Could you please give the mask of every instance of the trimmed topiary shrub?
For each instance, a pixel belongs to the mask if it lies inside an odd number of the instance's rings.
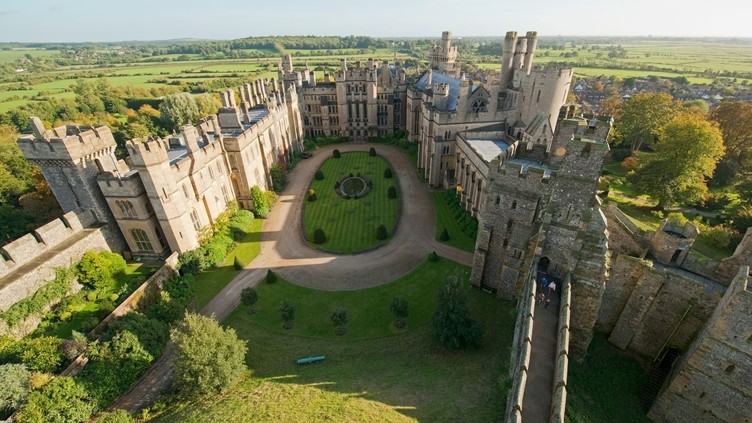
[[[238,256],[235,256],[233,266],[235,270],[241,270],[245,267],[244,265]]]
[[[270,284],[272,284],[276,282],[277,280],[277,276],[270,268],[267,272],[266,278],[266,282]]]
[[[446,228],[444,228],[439,237],[439,240],[445,242],[449,240],[449,236],[448,232]]]
[[[317,228],[314,232],[314,243],[318,244],[322,244],[326,242],[326,236],[322,228]]]
[[[377,227],[376,232],[376,238],[379,240],[384,240],[388,238],[388,234],[385,225],[381,224]]]
[[[318,169],[315,173],[315,179],[318,180],[322,180],[324,179],[324,175],[323,171],[319,170]]]
[[[439,259],[439,257],[435,251],[432,251],[428,256],[428,260],[431,262],[437,262]]]
[[[314,189],[309,189],[307,195],[308,193],[307,198],[309,202],[312,202],[317,200],[317,197]]]
[[[336,158],[340,158],[341,156],[341,154],[339,150],[338,149],[334,149],[333,152],[333,157]]]
[[[397,192],[395,187],[393,186],[392,186],[388,188],[388,192],[387,195],[389,199],[395,199],[397,196]]]
[[[119,296],[118,295],[118,294],[113,293],[108,296],[108,300],[112,302],[118,301],[117,300]]]
[[[371,147],[369,150],[369,156],[374,157],[376,156],[376,151],[374,147]]]
[[[281,318],[284,323],[283,326],[287,329],[292,328],[292,323],[295,317],[295,305],[288,299],[284,299],[280,304],[279,309]]]
[[[256,289],[252,287],[246,287],[241,292],[241,303],[248,306],[252,306],[257,302],[258,298],[258,294]]]
[[[391,170],[390,168],[386,168],[384,172],[384,178],[388,178],[386,179],[392,178],[393,175]]]

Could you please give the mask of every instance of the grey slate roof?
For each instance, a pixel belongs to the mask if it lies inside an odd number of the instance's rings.
[[[445,111],[455,111],[457,106],[460,89],[460,80],[447,76],[435,70],[432,73],[432,84],[443,83],[448,84],[449,88],[449,92],[446,109]],[[426,87],[427,77],[427,71],[421,77],[416,84],[416,88],[423,90],[433,88],[431,87]]]

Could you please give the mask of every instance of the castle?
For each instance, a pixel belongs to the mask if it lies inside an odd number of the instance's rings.
[[[251,188],[271,189],[270,169],[277,163],[284,167],[294,151],[302,151],[302,137],[335,136],[357,141],[400,132],[419,147],[418,169],[431,187],[456,188],[464,207],[480,220],[470,281],[473,286],[503,298],[518,300],[520,305],[512,370],[513,385],[506,421],[520,421],[534,320],[528,299],[540,272],[563,281],[551,421],[561,421],[566,400],[567,360],[584,358],[595,330],[607,333],[612,344],[653,358],[653,371],[660,376],[649,416],[658,421],[747,422],[752,382],[752,288],[748,282],[752,256],[752,229],[732,256],[718,263],[699,256],[690,249],[698,230],[666,222],[655,232],[643,233],[613,205],[604,206],[595,194],[602,165],[609,152],[610,117],[577,116],[573,107],[565,105],[573,70],[532,64],[538,41],[536,32],[505,34],[499,77],[484,83],[468,80],[461,70],[451,33],[443,32],[440,43],[429,49],[430,70],[411,76],[399,61],[381,64],[373,59],[349,67],[344,59],[333,76],[326,72],[320,82],[311,69],[295,70],[290,55],[282,56],[278,78],[241,85],[239,106],[232,90],[223,93],[219,113],[164,139],[138,139],[127,142],[128,160],[118,162],[114,155],[114,138],[107,127],[90,128],[73,125],[47,130],[37,118],[32,120],[33,133],[17,141],[27,158],[39,166],[67,216],[3,248],[0,264],[8,275],[24,266],[23,252],[45,243],[51,236],[72,237],[91,231],[107,233],[96,241],[135,256],[156,258],[197,247],[204,231],[232,201],[252,210]],[[13,284],[0,274],[0,293]]]

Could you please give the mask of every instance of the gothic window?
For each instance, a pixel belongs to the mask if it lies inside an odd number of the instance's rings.
[[[131,234],[136,244],[138,251],[152,252],[154,251],[151,242],[150,242],[146,233],[143,229],[132,229]]]
[[[188,199],[189,197],[189,193],[186,184],[183,184],[182,187],[184,194],[185,198]]]
[[[218,175],[223,175],[223,171],[220,162],[217,162],[216,164],[217,172],[220,174]]]
[[[230,202],[230,198],[226,187],[225,185],[222,185],[221,188],[222,193],[226,204]]]
[[[118,201],[117,203],[121,211],[125,216],[130,217],[136,217],[136,213],[135,209],[133,205],[130,201]]]
[[[487,110],[487,102],[485,99],[479,98],[472,103],[471,107],[471,111],[477,114],[478,113],[486,112]]]
[[[196,209],[191,210],[191,217],[192,223],[194,227],[197,231],[200,230],[201,226],[201,222],[198,213]]]
[[[213,180],[214,178],[214,173],[211,167],[212,166],[208,166],[208,170],[210,179]]]

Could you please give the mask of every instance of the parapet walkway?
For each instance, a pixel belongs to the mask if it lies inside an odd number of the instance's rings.
[[[522,414],[522,423],[548,423],[550,416],[556,354],[557,334],[559,315],[560,293],[562,286],[560,281],[556,280],[557,288],[556,292],[552,294],[550,303],[547,308],[544,303],[539,305],[536,300],[532,339],[532,347],[528,372],[528,376],[523,399]]]

